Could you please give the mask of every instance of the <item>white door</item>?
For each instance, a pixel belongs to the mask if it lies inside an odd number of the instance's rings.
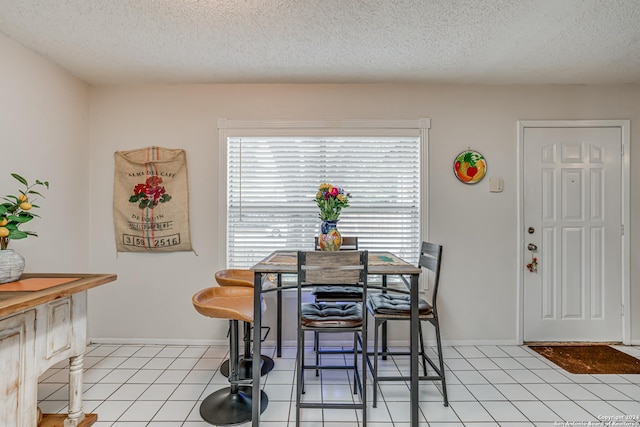
[[[622,340],[622,130],[616,127],[537,128],[529,127],[524,129],[523,142],[523,213],[525,264],[537,258],[537,271],[530,271],[525,267],[523,286],[524,312],[524,341],[580,341],[601,342]],[[532,252],[527,249],[530,244],[535,245]]]

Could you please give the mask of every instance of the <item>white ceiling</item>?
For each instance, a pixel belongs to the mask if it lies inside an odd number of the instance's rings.
[[[640,0],[0,0],[0,31],[24,45],[49,58],[80,78],[94,84],[184,83],[346,82],[514,83],[573,83],[596,84],[640,83]]]

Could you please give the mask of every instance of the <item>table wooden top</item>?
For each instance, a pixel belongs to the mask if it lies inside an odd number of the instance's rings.
[[[35,278],[72,278],[73,280],[48,288],[34,291],[12,291],[0,292],[0,317],[4,317],[16,313],[20,312],[55,299],[61,298],[99,286],[116,280],[117,276],[114,274],[80,274],[76,273],[62,274],[31,273],[22,275],[20,280]],[[4,285],[0,283],[0,288]]]
[[[421,274],[421,269],[403,260],[390,252],[384,251],[369,251],[368,258],[368,273],[374,275],[379,274],[390,275]],[[297,273],[297,251],[287,250],[273,252],[251,268],[252,271],[262,273]]]

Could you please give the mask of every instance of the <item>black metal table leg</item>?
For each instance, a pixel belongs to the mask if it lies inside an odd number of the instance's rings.
[[[410,304],[411,308],[410,331],[410,420],[410,427],[419,427],[419,408],[418,369],[418,351],[419,315],[418,307],[419,293],[419,276],[416,274],[411,275]]]
[[[277,297],[277,323],[276,346],[276,356],[280,358],[282,355],[282,292],[278,289],[276,299]],[[278,273],[277,276],[277,287],[280,288],[282,287],[282,274]]]
[[[381,326],[382,356],[382,360],[387,360],[388,348],[388,341],[387,339],[388,335],[387,333],[388,329],[387,322],[384,322]],[[382,281],[383,293],[386,293],[387,283],[387,275],[382,275]]]
[[[254,350],[255,354],[261,354],[261,338],[262,316],[262,285],[261,274],[255,271],[254,276]],[[252,427],[259,427],[260,423],[261,406],[262,406],[261,400],[260,376],[256,374],[252,379]],[[253,372],[259,372],[261,359],[257,357],[253,359]]]

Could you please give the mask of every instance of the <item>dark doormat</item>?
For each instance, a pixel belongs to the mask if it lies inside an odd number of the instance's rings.
[[[530,348],[562,368],[571,373],[578,374],[640,374],[640,359],[634,357],[609,346],[605,345],[555,345],[551,346],[541,345],[529,345]]]

